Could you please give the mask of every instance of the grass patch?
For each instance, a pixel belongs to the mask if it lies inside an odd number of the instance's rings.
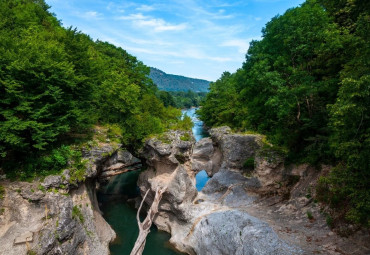
[[[157,135],[156,138],[163,143],[167,144],[171,144],[171,141],[166,133],[164,133]]]
[[[180,140],[185,141],[190,141],[191,139],[191,137],[189,133],[186,133],[180,137]]]
[[[309,220],[313,220],[314,218],[311,211],[307,211],[306,213]]]
[[[83,215],[81,211],[78,206],[74,206],[72,210],[72,218],[79,220],[82,224],[83,224],[85,220]]]

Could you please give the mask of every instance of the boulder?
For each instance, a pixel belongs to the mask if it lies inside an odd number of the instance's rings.
[[[188,238],[188,245],[192,247],[195,254],[214,255],[235,254],[235,255],[258,254],[285,255],[294,254],[303,254],[300,250],[290,246],[281,240],[273,230],[264,222],[242,211],[236,210],[229,210],[212,213],[203,217],[200,221],[196,222],[192,232]]]
[[[209,200],[232,207],[238,207],[245,206],[250,204],[254,201],[256,197],[248,194],[247,190],[258,189],[260,186],[258,179],[254,177],[248,178],[245,177],[238,172],[227,170],[229,169],[222,169],[213,176],[207,183],[202,190],[202,193],[206,194]]]
[[[230,169],[237,170],[241,171],[244,167],[246,160],[250,158],[254,158],[256,153],[260,148],[262,144],[262,136],[258,135],[250,134],[238,134],[232,133],[230,127],[221,127],[217,128],[212,128],[209,132],[214,143],[219,149],[221,153],[222,157],[222,163],[220,168],[225,168]]]

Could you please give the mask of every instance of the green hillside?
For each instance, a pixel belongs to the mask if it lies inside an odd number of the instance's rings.
[[[151,67],[149,76],[158,87],[160,90],[171,91],[186,91],[190,90],[196,92],[207,92],[209,87],[210,82],[205,80],[199,79],[190,78],[182,76],[176,75],[168,74],[158,69]]]

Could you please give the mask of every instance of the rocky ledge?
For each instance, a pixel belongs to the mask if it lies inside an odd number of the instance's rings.
[[[167,187],[159,206],[159,212],[154,222],[158,228],[171,234],[170,242],[178,250],[192,255],[257,254],[366,254],[367,248],[353,243],[353,239],[349,240],[339,237],[331,231],[325,222],[325,216],[320,216],[319,208],[307,194],[313,192],[311,188],[317,180],[319,172],[308,166],[285,166],[283,153],[264,141],[264,136],[252,134],[234,134],[227,126],[210,130],[211,137],[202,139],[195,144],[195,140],[183,141],[184,132],[177,131],[168,133],[166,139],[152,139],[146,142],[141,155],[147,160],[148,169],[140,174],[138,183],[142,196],[150,189],[145,204],[150,207],[156,189]],[[206,170],[211,178],[200,193],[195,187],[195,175],[201,170]],[[308,211],[314,215],[311,219],[307,217]]]
[[[42,181],[35,181],[31,183],[2,181],[0,183],[5,189],[5,195],[0,201],[1,212],[0,217],[0,254],[8,255],[35,254],[79,254],[100,255],[109,254],[109,243],[115,239],[116,234],[101,215],[96,196],[96,190],[100,183],[105,182],[113,175],[141,168],[140,161],[128,152],[120,149],[120,145],[101,144],[91,148],[83,150],[83,157],[81,161],[85,163],[82,169],[65,169],[61,175],[48,176]]]

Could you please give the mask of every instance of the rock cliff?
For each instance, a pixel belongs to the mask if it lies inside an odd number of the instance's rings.
[[[152,139],[146,142],[142,155],[147,161],[148,169],[140,175],[138,183],[142,196],[149,188],[150,194],[144,203],[151,205],[156,187],[168,187],[159,206],[159,212],[154,222],[158,228],[171,234],[170,241],[176,249],[191,255],[258,254],[367,254],[369,250],[365,240],[369,235],[365,233],[348,239],[339,237],[331,231],[326,222],[325,214],[321,213],[319,205],[312,199],[315,185],[321,172],[307,165],[294,166],[285,166],[283,152],[267,143],[262,135],[250,134],[234,134],[227,126],[209,130],[211,138],[204,138],[197,142],[180,140],[185,135],[181,132],[170,132],[165,140]],[[211,178],[199,193],[195,187],[195,174],[204,169]],[[322,166],[325,170],[329,166]]]
[[[129,152],[119,149],[119,145],[104,144],[84,150],[82,161],[86,163],[77,175],[75,169],[65,169],[61,175],[48,176],[42,181],[35,181],[31,183],[2,181],[0,184],[5,188],[5,196],[0,201],[0,208],[3,208],[0,217],[0,254],[8,255],[35,254],[79,254],[100,255],[109,254],[109,244],[117,236],[101,215],[96,196],[96,189],[101,182],[106,182],[110,177],[123,172],[133,170],[141,167],[139,160],[132,156]]]
[[[281,240],[268,224],[249,214],[244,208],[255,200],[255,195],[245,191],[249,188],[255,189],[262,186],[257,178],[246,178],[242,173],[243,164],[246,159],[255,155],[259,147],[260,136],[248,136],[231,134],[230,130],[225,128],[211,130],[211,138],[204,139],[195,144],[191,141],[185,142],[179,139],[184,135],[180,132],[173,132],[168,134],[167,144],[156,139],[147,140],[142,155],[147,159],[148,169],[141,174],[138,182],[142,195],[150,188],[150,195],[145,202],[150,205],[153,199],[154,191],[159,187],[167,187],[159,207],[159,213],[154,222],[158,228],[171,233],[170,242],[180,251],[192,254],[300,254],[300,249],[294,247]],[[213,176],[201,193],[195,189],[195,174],[202,169],[206,169]]]

